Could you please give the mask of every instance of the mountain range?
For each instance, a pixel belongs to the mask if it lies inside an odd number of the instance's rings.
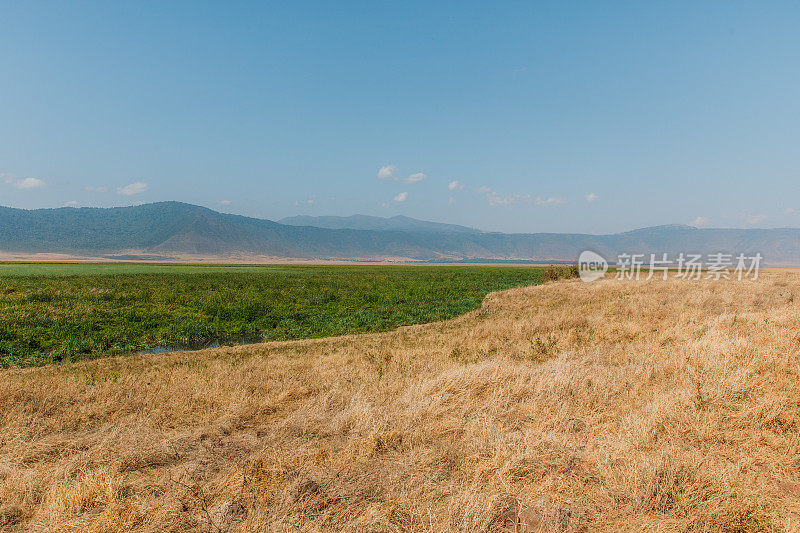
[[[444,232],[465,233],[482,233],[477,229],[464,226],[426,221],[416,219],[401,215],[394,216],[389,218],[361,215],[354,215],[346,217],[336,216],[302,216],[287,217],[277,221],[282,224],[296,226],[305,226],[333,229],[373,230],[384,231],[411,231],[440,233]]]
[[[17,255],[49,253],[88,257],[168,259],[174,258],[335,260],[459,262],[500,261],[575,261],[582,250],[592,250],[611,260],[621,253],[745,253],[750,255],[760,252],[764,257],[764,263],[777,266],[800,266],[800,229],[702,229],[678,225],[661,226],[608,235],[544,233],[516,234],[485,232],[469,227],[423,221],[406,217],[292,217],[279,222],[217,212],[203,207],[177,202],[162,202],[129,207],[103,208],[67,208],[26,210],[0,206],[0,251]]]

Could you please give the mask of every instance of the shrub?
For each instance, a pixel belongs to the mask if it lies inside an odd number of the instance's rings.
[[[550,265],[545,268],[543,275],[543,281],[555,281],[563,279],[577,278],[579,275],[578,266],[573,264],[574,265]]]

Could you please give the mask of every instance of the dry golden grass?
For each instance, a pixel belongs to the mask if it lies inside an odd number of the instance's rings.
[[[756,282],[558,282],[489,295],[481,310],[448,322],[404,328],[391,333],[221,349],[161,356],[115,358],[55,367],[7,371],[0,373],[0,529],[45,531],[791,531],[800,528],[800,310],[795,299],[800,290],[800,273],[770,272]]]

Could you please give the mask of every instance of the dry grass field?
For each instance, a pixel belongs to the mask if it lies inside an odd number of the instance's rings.
[[[766,272],[759,281],[733,282],[682,281],[622,282],[606,280],[587,285],[573,279],[489,295],[480,310],[450,321],[404,328],[390,333],[260,345],[157,356],[135,356],[0,372],[0,529],[12,531],[526,531],[796,531],[800,526],[800,306],[800,273]]]

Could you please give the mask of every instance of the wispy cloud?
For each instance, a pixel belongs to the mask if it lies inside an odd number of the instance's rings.
[[[751,215],[747,216],[745,220],[746,220],[747,224],[751,225],[755,225],[760,223],[764,221],[768,218],[768,216],[764,214],[758,214],[756,215]]]
[[[103,193],[108,192],[109,188],[105,186],[87,186],[83,189],[86,191],[91,192]]]
[[[136,195],[144,193],[148,190],[148,184],[143,182],[135,182],[116,189],[117,193],[121,195],[128,196]]]
[[[394,197],[394,201],[397,202],[403,202],[407,200],[408,194],[407,192],[402,192],[400,193]]]
[[[78,202],[76,201],[68,201],[63,204],[63,207],[76,207],[78,206]]]
[[[218,203],[221,205],[226,206],[231,205],[232,202],[229,200],[220,200]]]
[[[465,187],[458,180],[454,180],[448,183],[448,190],[452,191],[461,190]]]
[[[598,197],[594,192],[593,192],[586,194],[584,197],[587,202],[590,203],[597,201]]]
[[[490,206],[509,205],[519,203],[529,203],[532,197],[528,194],[515,194],[504,196],[500,196],[495,192],[491,192],[488,197]]]
[[[544,199],[538,196],[535,201],[536,205],[543,206],[549,206],[563,204],[564,200],[561,198],[553,197],[549,197]]]
[[[448,200],[448,205],[454,205],[452,204],[456,203],[456,199],[454,197],[450,196]]]
[[[490,206],[512,205],[511,204],[530,202],[532,199],[531,195],[527,194],[521,194],[501,195],[492,189],[484,186],[478,189],[478,193],[485,195]]]
[[[530,202],[532,198],[530,194],[514,194],[502,196],[493,190],[486,194],[490,206],[496,206],[507,205]]]
[[[382,180],[394,181],[412,184],[420,182],[427,178],[427,175],[421,172],[414,173],[405,178],[398,176],[398,168],[393,165],[387,165],[380,168],[377,174],[377,177]]]
[[[534,198],[531,194],[516,194],[502,195],[490,188],[485,186],[478,189],[477,192],[485,196],[490,206],[495,206],[510,205],[520,203],[534,203],[539,206],[550,206],[564,204],[564,199],[556,197],[550,197],[544,198],[538,197]]]
[[[316,200],[314,197],[310,197],[303,201],[297,200],[294,203],[295,206],[299,206],[303,205],[312,206],[316,204]]]
[[[31,177],[18,179],[10,175],[6,175],[5,183],[9,184],[19,189],[29,189],[40,188],[45,187],[46,183],[42,180],[37,178]]]
[[[703,227],[708,225],[711,223],[711,219],[705,217],[699,216],[692,221],[692,225],[699,227]]]

